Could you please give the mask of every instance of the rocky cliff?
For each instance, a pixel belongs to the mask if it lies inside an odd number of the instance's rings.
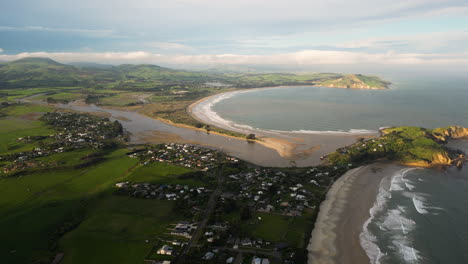
[[[449,139],[468,138],[468,128],[466,128],[458,126],[452,126],[444,128],[439,128],[435,129],[432,131],[432,135],[437,139],[443,142],[445,142]]]

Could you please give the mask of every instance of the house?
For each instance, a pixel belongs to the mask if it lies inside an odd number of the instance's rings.
[[[206,260],[210,260],[214,257],[214,253],[212,252],[208,252],[204,255],[203,259]]]
[[[255,256],[252,258],[251,264],[262,264],[262,259]]]
[[[249,238],[245,238],[247,239],[243,239],[241,242],[241,245],[244,246],[252,246],[252,243],[250,239]]]
[[[157,254],[164,255],[172,255],[173,253],[173,248],[168,246],[169,245],[165,245],[157,251]]]

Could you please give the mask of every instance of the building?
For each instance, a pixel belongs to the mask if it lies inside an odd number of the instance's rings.
[[[206,260],[210,260],[214,257],[214,253],[212,252],[208,252],[204,255],[203,259]]]
[[[168,246],[169,245],[165,245],[157,251],[157,254],[164,255],[172,255],[173,253],[173,248]]]

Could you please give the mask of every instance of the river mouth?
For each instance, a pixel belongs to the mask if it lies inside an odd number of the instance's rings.
[[[273,167],[289,167],[294,166],[301,167],[305,167],[318,165],[322,163],[320,157],[334,151],[336,148],[348,145],[356,141],[356,136],[319,135],[311,136],[310,135],[300,136],[284,134],[274,134],[263,136],[266,138],[260,142],[253,143],[244,139],[225,136],[207,132],[169,124],[164,122],[141,114],[137,112],[126,111],[93,105],[88,105],[79,101],[75,101],[67,104],[57,104],[56,107],[69,110],[94,114],[108,117],[113,120],[119,120],[126,131],[130,136],[130,144],[153,144],[174,142],[200,145],[214,148],[233,156],[260,166]],[[22,102],[37,103],[29,98]]]

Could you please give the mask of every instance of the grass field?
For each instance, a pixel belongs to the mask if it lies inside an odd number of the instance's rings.
[[[162,163],[150,163],[150,164],[139,167],[135,170],[127,177],[126,176],[126,181],[135,182],[145,182],[163,184],[161,183],[170,184],[184,184],[194,186],[203,186],[207,184],[198,179],[193,177],[181,178],[180,175],[189,173],[194,171],[189,169],[168,164]]]
[[[100,100],[100,103],[104,105],[115,106],[125,106],[129,104],[141,103],[144,102],[149,102],[149,98],[153,95],[150,93],[127,93],[123,92],[125,93],[117,93],[111,96],[107,97],[104,98]]]
[[[65,264],[98,263],[142,263],[145,258],[150,252],[152,246],[155,242],[154,238],[165,233],[170,224],[180,219],[172,211],[173,201],[149,200],[145,200],[119,196],[110,196],[97,203],[87,216],[83,223],[75,230],[66,235],[61,241],[61,245],[66,253],[64,261]]]
[[[126,263],[141,262],[151,251],[155,236],[163,234],[170,223],[183,219],[172,212],[173,201],[145,200],[112,195],[112,186],[118,181],[144,181],[176,184],[175,183],[201,186],[203,182],[193,178],[182,179],[177,176],[188,173],[192,170],[167,164],[156,163],[141,167],[132,172],[130,171],[139,161],[126,156],[127,149],[119,149],[106,153],[104,161],[90,167],[75,170],[71,167],[83,162],[80,158],[97,150],[82,149],[74,151],[56,154],[36,159],[45,162],[54,162],[65,168],[31,173],[21,177],[9,178],[0,178],[0,190],[2,194],[0,202],[0,254],[4,263],[29,263],[37,261],[48,262],[55,252],[66,251],[64,263]],[[38,135],[48,135],[54,132],[43,125],[41,121],[25,119],[23,115],[50,110],[47,107],[24,105],[6,109],[8,117],[0,119],[0,154],[32,149],[38,143],[23,143],[15,141],[19,137]],[[63,234],[73,229],[83,219],[79,227],[60,239]]]
[[[127,150],[116,150],[108,154],[105,161],[94,166],[81,169],[54,170],[30,174],[19,178],[0,178],[0,190],[2,197],[0,204],[0,235],[2,239],[0,243],[0,254],[6,263],[29,263],[33,260],[48,259],[54,250],[55,241],[58,237],[57,230],[60,230],[74,222],[85,212],[87,207],[93,204],[100,196],[105,195],[107,190],[117,181],[121,180],[127,170],[136,164],[137,160],[129,158],[122,154]]]
[[[284,216],[280,215],[264,213],[255,213],[252,219],[245,227],[252,235],[253,237],[265,239],[265,240],[275,242],[286,242],[293,247],[302,248],[306,246],[304,243],[306,237],[309,235],[304,232],[313,224],[311,211],[306,211],[306,213],[299,217]],[[258,220],[260,216],[261,220]]]
[[[4,108],[0,109],[2,113],[6,114],[7,116],[0,119],[0,154],[25,151],[26,150],[30,150],[37,146],[37,142],[29,143],[25,143],[17,142],[16,138],[30,136],[45,136],[50,134],[53,132],[41,122],[35,119],[38,117],[31,114],[49,111],[51,109],[44,106],[22,105]]]

